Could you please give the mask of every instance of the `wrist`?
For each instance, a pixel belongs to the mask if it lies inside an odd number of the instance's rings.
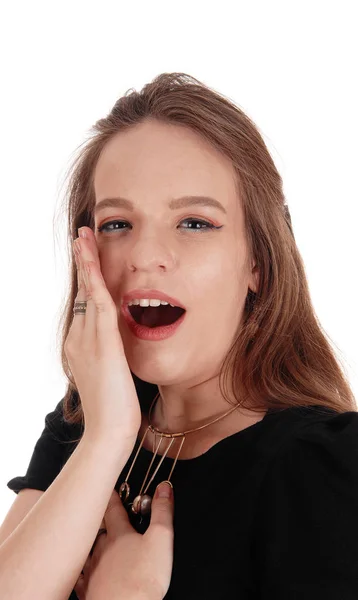
[[[119,458],[124,458],[128,459],[134,447],[137,438],[132,436],[128,437],[124,436],[122,432],[117,432],[107,431],[107,432],[85,429],[85,430],[82,436],[82,440],[83,444],[100,451],[102,450],[111,456],[115,456]]]

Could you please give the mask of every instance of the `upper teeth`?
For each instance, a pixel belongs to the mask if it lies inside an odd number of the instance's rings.
[[[128,306],[135,305],[139,305],[143,307],[150,306],[151,306],[155,307],[160,305],[160,304],[164,305],[168,305],[168,302],[162,300],[156,299],[135,299],[132,301],[128,302]],[[175,305],[170,304],[170,306],[174,307]]]

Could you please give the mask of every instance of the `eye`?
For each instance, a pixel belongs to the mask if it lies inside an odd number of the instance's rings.
[[[206,230],[219,229],[219,228],[208,222],[203,220],[192,218],[188,219],[184,219],[181,223],[189,223],[189,227],[184,227],[184,229],[188,229],[196,231],[201,231],[199,232]],[[198,224],[199,222],[200,226],[200,227],[195,226],[194,223]]]
[[[97,227],[97,231],[100,233],[104,232],[102,231],[108,232],[118,230],[123,228],[116,227],[112,229],[113,228],[110,228],[111,225],[115,225],[120,224],[118,225],[126,224],[126,222],[122,221],[114,220],[116,221],[111,221],[103,224],[99,227]]]
[[[183,228],[193,231],[198,232],[202,232],[206,230],[220,229],[223,226],[215,226],[209,222],[200,219],[192,218],[188,218],[180,222],[183,223],[189,223],[189,226]],[[114,220],[103,224],[96,229],[100,233],[105,232],[109,233],[115,231],[123,230],[128,229],[120,225],[131,225],[125,221]],[[119,227],[112,228],[113,225],[119,225]],[[199,222],[200,227],[194,225],[194,223],[198,224]]]

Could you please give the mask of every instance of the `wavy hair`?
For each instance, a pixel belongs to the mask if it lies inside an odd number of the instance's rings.
[[[238,195],[242,204],[249,255],[249,260],[254,259],[259,270],[259,282],[257,293],[248,290],[242,321],[234,337],[234,341],[221,367],[219,379],[221,392],[227,399],[228,384],[238,403],[251,410],[276,409],[316,406],[328,408],[340,413],[357,410],[356,401],[342,363],[333,350],[333,343],[322,328],[312,305],[303,262],[295,241],[289,209],[285,201],[281,177],[258,129],[249,117],[229,99],[185,73],[163,73],[156,77],[139,92],[132,88],[117,100],[109,114],[97,121],[90,131],[89,139],[82,144],[67,173],[67,187],[63,207],[67,220],[67,238],[69,255],[70,287],[62,310],[57,333],[63,371],[67,379],[67,388],[63,401],[63,412],[65,420],[70,423],[83,423],[83,413],[79,395],[63,348],[73,319],[73,307],[77,292],[77,272],[72,250],[72,242],[78,235],[77,230],[82,226],[94,227],[93,211],[95,200],[93,180],[96,164],[105,145],[113,136],[149,119],[190,128],[231,160],[235,170]]]

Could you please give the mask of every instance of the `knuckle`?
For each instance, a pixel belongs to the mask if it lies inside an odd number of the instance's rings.
[[[106,298],[101,298],[100,300],[96,302],[96,309],[98,314],[102,314],[105,313],[109,315],[114,318],[116,315],[116,310],[114,302],[112,300],[110,301]]]
[[[67,338],[64,345],[64,350],[67,357],[70,356],[74,356],[75,354],[75,345],[74,340],[70,339],[72,338]]]
[[[87,364],[90,367],[93,363],[93,346],[91,342],[91,341],[87,342],[82,342],[80,351],[77,352],[77,356],[81,357],[81,360]]]
[[[108,312],[108,304],[104,299],[100,299],[95,302],[96,308],[97,313],[101,314],[107,312]]]

